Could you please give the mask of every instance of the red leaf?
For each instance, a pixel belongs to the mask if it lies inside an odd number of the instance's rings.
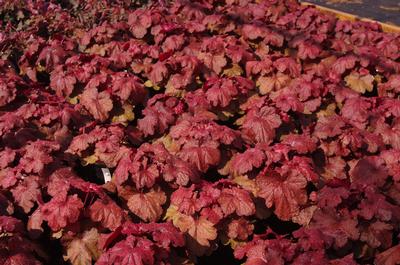
[[[104,91],[100,92],[100,94],[96,88],[86,88],[83,93],[80,100],[81,104],[85,107],[94,118],[98,120],[103,121],[107,120],[109,116],[109,112],[113,109],[113,103],[108,92]]]
[[[166,60],[174,54],[173,50],[171,50],[160,54],[159,57],[159,61],[162,62]]]
[[[13,150],[9,148],[6,148],[0,152],[0,169],[4,169],[5,168],[13,162],[16,156],[16,152]]]
[[[354,168],[351,172],[352,180],[352,186],[363,188],[363,187],[374,186],[382,186],[388,176],[387,170],[384,166],[384,162],[381,158],[377,157],[367,157],[358,161]]]
[[[252,149],[248,149],[243,153],[238,154],[233,157],[230,164],[231,170],[234,174],[242,175],[254,169],[255,168],[259,168],[262,164],[266,158],[265,154],[260,150],[256,148],[250,148]]]
[[[101,255],[96,264],[101,265],[115,264],[136,265],[150,265],[154,264],[155,254],[154,244],[149,240],[144,238],[140,238],[133,236],[128,236],[125,240],[117,243],[111,248],[106,252]]]
[[[162,246],[163,248],[167,248],[171,246],[180,247],[184,246],[185,242],[184,238],[181,232],[170,223],[169,222],[165,223],[151,223],[147,224],[143,223],[138,223],[140,224],[128,222],[123,225],[122,233],[129,235],[151,235],[152,239],[156,242],[158,246]]]
[[[340,76],[348,69],[351,69],[355,67],[355,63],[357,62],[357,58],[355,56],[351,55],[347,55],[337,59],[336,61],[332,66],[332,75],[335,76],[335,75]]]
[[[171,196],[171,204],[177,206],[180,212],[184,213],[188,215],[191,215],[195,213],[197,209],[196,202],[196,195],[194,192],[194,185],[193,185],[188,188],[181,187],[176,190]]]
[[[44,219],[48,222],[48,224],[53,231],[57,231],[65,227],[69,224],[75,223],[79,218],[81,210],[84,206],[82,202],[77,195],[71,195],[65,198],[55,197],[41,207],[41,211]]]
[[[391,225],[381,222],[377,221],[367,226],[367,228],[363,229],[360,236],[360,240],[367,243],[370,247],[376,248],[380,247],[385,249],[391,246],[392,242],[392,238],[393,228]]]
[[[112,201],[105,201],[98,199],[90,206],[89,211],[89,215],[92,220],[96,222],[100,222],[102,226],[111,230],[114,230],[121,225],[124,218],[124,214],[121,208],[117,204]]]
[[[290,220],[291,218],[299,213],[300,206],[307,202],[307,196],[306,192],[307,180],[304,176],[295,174],[290,174],[287,176],[283,176],[274,171],[269,171],[266,175],[260,174],[256,179],[257,184],[260,188],[258,196],[265,199],[266,205],[270,209],[273,205],[275,209],[274,211],[279,218],[283,220]]]
[[[138,120],[138,128],[143,132],[145,136],[148,136],[156,134],[158,135],[163,133],[167,130],[170,125],[174,123],[176,118],[174,108],[178,105],[180,101],[174,97],[159,96],[155,96],[148,101],[146,108],[142,111],[144,118]]]
[[[320,139],[325,139],[329,137],[333,137],[339,135],[342,131],[342,129],[345,125],[345,123],[340,116],[333,115],[332,116],[326,117],[323,116],[319,118],[314,130],[314,135]]]
[[[350,195],[350,193],[348,189],[341,187],[336,188],[332,188],[325,186],[318,193],[318,204],[321,208],[330,207],[337,207],[343,200],[348,198]]]
[[[74,89],[74,87],[77,82],[76,78],[72,75],[64,73],[62,66],[58,66],[51,74],[50,81],[50,87],[54,90],[56,91],[56,95],[62,97],[62,96],[69,97],[72,93]]]
[[[186,161],[196,166],[199,171],[204,172],[208,170],[210,166],[214,166],[219,163],[221,154],[218,148],[218,144],[214,142],[208,142],[198,147],[197,144],[191,143],[187,143],[179,153],[179,156]]]
[[[363,98],[353,98],[346,100],[346,101],[342,109],[342,116],[346,118],[356,127],[361,128],[359,129],[364,129],[367,120],[371,114],[370,107],[371,107],[371,103],[367,100]]]
[[[397,245],[382,252],[377,255],[375,260],[375,264],[380,265],[396,265],[400,259],[400,245]]]
[[[249,192],[239,188],[233,187],[229,189],[223,189],[218,199],[218,203],[220,204],[222,210],[226,216],[236,212],[237,216],[249,216],[255,214],[255,206],[250,196]]]
[[[363,218],[367,220],[377,219],[378,220],[385,221],[396,220],[400,220],[400,207],[392,204],[387,201],[384,195],[378,193],[371,188],[367,188],[365,192],[365,198],[360,202],[358,206],[359,208],[358,215]]]
[[[274,62],[273,64],[279,72],[283,73],[287,72],[290,76],[295,77],[300,75],[301,69],[301,65],[296,62],[293,58],[288,57],[279,58],[279,59],[275,61]]]
[[[3,260],[2,258],[1,260],[3,265],[41,265],[42,263],[37,260],[32,254],[26,253],[16,253],[18,254],[11,255],[7,255],[7,257]]]
[[[118,96],[122,102],[130,100],[133,104],[138,104],[143,102],[147,94],[143,84],[141,83],[140,79],[135,76],[122,72],[112,75],[112,94]],[[100,102],[105,102],[104,100]],[[105,103],[100,103],[103,104]]]
[[[15,83],[11,82],[8,82],[8,80],[0,79],[0,107],[4,106],[11,102],[15,99],[17,92],[17,90],[15,86]]]
[[[295,134],[292,134],[281,137],[283,138],[282,143],[289,145],[291,149],[296,151],[300,154],[304,154],[311,153],[316,150],[317,147],[315,139],[308,136],[304,134],[302,135]]]
[[[132,159],[133,155],[131,151],[130,153],[126,154],[119,162],[115,170],[113,180],[117,185],[121,185],[126,181],[128,180],[131,166],[133,158]]]
[[[312,222],[310,225],[311,227],[319,229],[323,235],[333,240],[336,248],[340,248],[344,246],[349,240],[357,240],[359,237],[359,230],[357,229],[358,221],[351,216],[346,210],[338,211],[338,212],[330,210],[317,210],[314,214]],[[329,242],[326,238],[324,242]]]
[[[153,190],[146,193],[137,193],[130,196],[128,200],[127,204],[130,210],[144,221],[149,222],[154,222],[158,221],[161,216],[163,212],[162,206],[166,201],[166,197],[164,192],[155,190]]]
[[[52,173],[49,178],[49,180],[47,184],[47,193],[52,196],[55,197],[57,196],[62,197],[66,197],[68,192],[70,188],[70,179],[74,177],[77,177],[73,172],[71,168],[60,168]]]
[[[13,217],[5,216],[0,216],[0,231],[4,232],[15,233],[20,233],[24,231],[24,227],[23,222]]]
[[[165,53],[172,52],[168,57],[167,55],[165,59],[164,57],[163,60],[159,57],[159,60],[162,61],[169,57],[173,54],[173,51],[177,51],[181,49],[185,42],[185,38],[183,34],[179,34],[181,35],[172,35],[167,37],[161,46],[162,49]]]
[[[259,109],[256,108],[252,109],[246,114],[244,122],[242,126],[242,133],[246,140],[252,143],[271,143],[275,135],[275,129],[279,127],[282,122],[278,114],[276,114],[276,110],[271,107],[265,106]]]
[[[200,175],[198,171],[190,164],[180,159],[174,157],[169,160],[165,166],[163,170],[163,178],[168,182],[172,182],[173,180],[176,184],[184,186],[188,185],[191,182],[195,183],[200,181]]]
[[[59,150],[60,146],[55,142],[39,140],[30,144],[25,147],[25,153],[20,160],[19,166],[27,173],[41,173],[45,166],[45,165],[50,164],[53,160],[53,155],[50,154],[54,151]]]
[[[245,244],[236,248],[234,254],[237,259],[241,259],[246,256],[248,258],[245,264],[248,265],[256,265],[279,264],[283,264],[291,262],[295,254],[296,249],[296,245],[291,242],[287,239],[281,238],[276,239],[264,240],[256,237],[251,241]]]
[[[135,37],[139,39],[143,38],[146,34],[147,33],[147,29],[151,26],[152,22],[152,20],[149,12],[144,11],[144,10],[139,9],[129,15],[128,20],[128,24],[132,33]]]
[[[309,58],[310,59],[315,59],[319,56],[322,51],[321,47],[319,45],[315,44],[310,41],[302,41],[298,46],[298,57],[304,60]]]
[[[232,80],[211,79],[210,78],[204,86],[207,90],[206,96],[209,103],[213,106],[227,107],[231,101],[238,93],[238,91],[234,85]]]
[[[242,240],[243,241],[247,239],[253,233],[254,225],[245,219],[241,218],[242,219],[234,220],[228,224],[228,237],[232,239]]]
[[[151,80],[152,84],[157,85],[167,78],[169,71],[165,63],[157,62],[151,66],[151,69],[149,73],[149,79]],[[158,60],[164,61],[160,59],[166,59],[164,55]],[[161,53],[160,56],[161,57]]]
[[[25,213],[29,213],[35,204],[37,200],[39,195],[41,195],[41,193],[39,187],[38,179],[34,176],[31,176],[24,178],[23,182],[19,184],[13,189],[11,191],[15,200],[18,204],[21,208],[22,207]]]

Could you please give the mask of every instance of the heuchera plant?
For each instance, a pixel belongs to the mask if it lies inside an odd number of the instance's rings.
[[[378,24],[355,21],[342,21],[292,0],[186,0],[145,2],[118,0],[74,0],[52,1],[30,0],[2,0],[0,6],[0,265],[22,264],[126,265],[233,264],[258,265],[342,265],[365,264],[400,265],[400,35],[383,32]],[[102,169],[109,169],[112,180],[104,184]]]

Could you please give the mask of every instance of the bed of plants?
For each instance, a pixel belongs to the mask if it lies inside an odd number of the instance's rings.
[[[41,0],[1,0],[0,6],[0,264],[147,265],[188,264],[303,265],[400,264],[400,54],[400,35],[384,33],[378,24],[343,21],[291,0],[184,0],[143,3],[130,1],[82,0],[45,1]],[[104,177],[107,170],[112,174],[111,182]]]

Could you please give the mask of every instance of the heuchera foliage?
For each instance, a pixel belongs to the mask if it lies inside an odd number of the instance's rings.
[[[141,2],[118,0],[69,0],[57,1],[27,0],[0,0],[0,265],[22,264],[126,265],[231,264],[260,265],[342,265],[365,264],[400,265],[400,36],[383,32],[377,23],[342,21],[292,0],[188,0]],[[109,168],[112,180],[104,184],[101,168]]]

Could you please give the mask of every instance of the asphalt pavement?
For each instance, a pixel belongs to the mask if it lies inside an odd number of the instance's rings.
[[[360,17],[367,18],[386,23],[400,26],[400,0],[307,0],[307,2],[330,8],[356,15]]]

